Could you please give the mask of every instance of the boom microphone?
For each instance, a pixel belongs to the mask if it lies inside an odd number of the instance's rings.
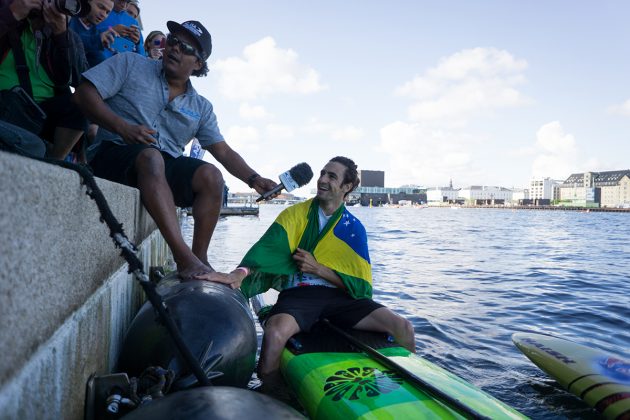
[[[266,200],[270,197],[284,189],[288,192],[305,185],[312,179],[313,173],[310,167],[307,163],[299,163],[288,171],[279,176],[280,184],[275,187],[271,190],[266,192],[259,197],[256,201]]]

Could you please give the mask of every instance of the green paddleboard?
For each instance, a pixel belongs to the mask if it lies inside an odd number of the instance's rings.
[[[464,380],[394,343],[382,334],[352,330],[347,332],[357,339],[373,348],[446,396],[441,398],[393,369],[387,367],[366,354],[359,351],[326,327],[321,325],[308,334],[299,333],[283,351],[281,362],[281,370],[289,387],[312,419],[332,420],[365,419],[457,419],[474,417],[459,410],[446,400],[453,399],[482,417],[496,419],[517,419],[526,418],[522,414]],[[254,310],[259,313],[266,300],[254,299]]]

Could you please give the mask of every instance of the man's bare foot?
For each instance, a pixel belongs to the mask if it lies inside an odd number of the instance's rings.
[[[210,268],[211,272],[215,272],[216,271],[207,260],[208,259],[201,259],[200,261],[205,265]]]

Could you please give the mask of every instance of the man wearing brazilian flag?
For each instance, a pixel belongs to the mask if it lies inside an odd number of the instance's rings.
[[[265,324],[258,374],[263,381],[277,379],[281,353],[289,338],[301,331],[308,331],[318,320],[326,318],[340,327],[382,332],[392,335],[396,341],[411,351],[415,351],[414,331],[410,322],[372,299],[372,275],[365,228],[344,206],[345,199],[359,184],[357,167],[352,160],[344,157],[334,157],[323,167],[318,180],[316,197],[288,208],[281,213],[263,236],[246,254],[239,267],[230,273],[210,273],[199,278],[229,284],[234,288],[239,287],[248,298],[272,288],[282,291]]]

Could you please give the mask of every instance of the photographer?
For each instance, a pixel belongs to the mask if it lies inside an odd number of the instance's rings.
[[[0,119],[28,129],[53,144],[48,153],[49,157],[63,160],[84,132],[86,122],[80,111],[70,100],[70,86],[78,85],[81,73],[88,68],[82,43],[78,35],[67,29],[68,16],[59,9],[58,1],[44,0],[0,0],[0,91],[3,108],[0,112]],[[38,104],[47,116],[40,132],[24,125],[24,121],[19,121],[19,116],[28,112],[28,106],[37,108]],[[28,96],[23,94],[17,97],[9,94],[9,90],[17,86],[21,87],[37,104],[29,105]],[[23,107],[24,112],[10,112]]]

